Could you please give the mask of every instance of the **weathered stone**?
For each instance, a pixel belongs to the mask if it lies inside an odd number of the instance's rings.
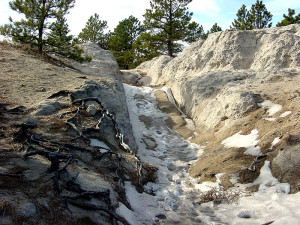
[[[164,55],[163,55],[150,60],[152,61],[147,61],[143,63],[136,68],[136,70],[142,70],[142,71],[147,73],[148,78],[147,79],[143,79],[138,82],[138,83],[142,85],[157,84],[159,81],[159,79],[162,75],[162,71],[163,69],[167,64],[169,62],[173,59],[172,57]],[[151,79],[149,79],[150,76]]]
[[[136,85],[138,82],[142,77],[140,73],[133,71],[127,70],[129,71],[121,70],[121,75],[118,76],[122,82],[128,84],[132,85]]]
[[[35,205],[32,203],[27,203],[21,206],[22,210],[22,212],[23,216],[27,217],[31,217],[36,215],[37,214]]]
[[[68,61],[69,64],[74,68],[80,71],[89,75],[101,76],[114,75],[120,75],[119,67],[113,55],[110,51],[102,49],[98,44],[94,43],[85,43],[78,46],[81,47],[84,51],[84,55],[87,56],[91,56],[93,61],[89,62],[79,63],[72,61]]]
[[[117,122],[120,130],[122,134],[124,134],[125,143],[128,144],[133,151],[136,151],[137,147],[132,131],[132,129],[129,118],[123,86],[121,82],[112,75],[112,76],[101,79],[98,83],[92,80],[86,81],[80,86],[75,88],[72,93],[75,99],[79,99],[91,97],[98,97],[99,99],[107,110],[114,115]],[[107,121],[103,121],[101,129],[101,133],[102,137],[117,148],[119,144],[116,141],[115,136],[115,132],[111,122]],[[96,113],[94,109],[91,109],[91,114]]]
[[[66,106],[67,104],[68,103],[61,102],[56,99],[47,99],[39,103],[36,107],[37,108],[36,111],[33,112],[33,115],[37,116],[41,116],[50,115],[55,113],[59,110]]]

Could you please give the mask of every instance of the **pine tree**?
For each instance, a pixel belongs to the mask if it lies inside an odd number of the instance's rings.
[[[187,5],[193,0],[151,0],[150,3],[151,9],[146,9],[146,13],[144,15],[145,18],[144,23],[147,30],[153,35],[157,36],[162,37],[160,41],[162,46],[166,46],[167,52],[169,56],[173,56],[182,50],[181,45],[177,42],[180,41],[189,40],[188,35],[195,35],[188,29],[193,13],[189,12]]]
[[[242,6],[238,11],[236,15],[237,17],[232,24],[231,28],[233,28],[239,30],[249,30],[253,29],[253,28],[249,20],[249,13],[245,5],[242,5]]]
[[[21,14],[25,14],[25,19],[14,22],[10,17],[10,24],[5,25],[1,27],[1,34],[12,37],[12,41],[19,43],[29,43],[38,47],[39,53],[43,53],[43,47],[45,43],[45,34],[51,24],[50,20],[58,18],[57,17],[59,13],[64,15],[68,13],[69,9],[73,7],[75,0],[15,0],[8,3],[11,9]]]
[[[270,28],[272,25],[272,21],[271,23],[272,18],[272,14],[268,11],[265,5],[262,1],[257,0],[256,4],[253,4],[249,13],[249,20],[250,22],[256,30],[257,29]]]
[[[288,15],[284,14],[283,15],[284,19],[280,22],[278,22],[276,26],[278,27],[281,26],[286,26],[292,24],[300,23],[300,13],[294,17],[295,13],[295,10],[289,8],[288,11]]]
[[[223,30],[222,29],[219,25],[218,27],[218,25],[216,22],[212,27],[209,32],[212,33],[218,32]]]
[[[91,57],[84,57],[82,56],[83,50],[81,49],[77,46],[77,42],[74,38],[73,35],[69,35],[70,30],[69,29],[65,19],[62,14],[59,14],[57,18],[56,22],[52,23],[49,28],[51,31],[47,37],[46,44],[46,51],[49,53],[53,53],[64,56],[68,58],[70,58],[80,62],[89,61],[91,60]]]
[[[187,34],[186,38],[185,39],[186,42],[191,43],[196,41],[204,37],[205,35],[204,31],[203,26],[193,21],[188,25]]]
[[[107,21],[103,20],[103,21],[99,19],[99,15],[96,13],[88,19],[85,26],[79,34],[78,37],[82,42],[90,42],[97,43],[101,46],[102,45],[103,46],[107,43],[108,39],[107,41],[108,36],[104,33],[104,30],[108,28],[107,23]]]
[[[242,5],[237,14],[236,13],[237,17],[232,24],[231,28],[233,28],[239,30],[248,30],[257,29],[270,28],[272,25],[271,21],[272,19],[272,14],[268,11],[267,10],[266,6],[264,5],[262,1],[257,0],[255,4],[253,4],[250,11],[248,11],[245,5]]]
[[[135,58],[135,52],[133,46],[138,37],[143,31],[144,29],[140,21],[136,18],[132,16],[129,16],[129,17],[119,22],[119,23],[115,29],[109,41],[109,48],[113,53],[120,67],[120,68],[127,69],[137,66],[135,64],[134,66]]]

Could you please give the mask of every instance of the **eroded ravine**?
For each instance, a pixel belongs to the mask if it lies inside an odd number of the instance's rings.
[[[118,208],[118,212],[133,224],[205,224],[205,217],[210,217],[209,221],[212,222],[213,215],[206,215],[197,203],[200,186],[197,179],[190,177],[188,173],[188,169],[191,164],[202,152],[202,147],[185,140],[176,132],[168,127],[165,122],[169,116],[158,109],[155,94],[156,89],[148,87],[137,87],[124,85],[127,101],[128,108],[135,138],[139,148],[137,155],[144,161],[158,167],[157,173],[158,177],[156,182],[145,185],[144,189],[147,193],[140,194],[127,182],[126,187],[127,197],[132,205],[133,211],[128,210],[123,204]]]

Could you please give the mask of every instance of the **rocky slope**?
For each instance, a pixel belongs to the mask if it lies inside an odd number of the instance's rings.
[[[60,62],[55,60],[49,61],[23,51],[5,43],[0,43],[0,83],[1,87],[0,98],[0,179],[0,224],[100,224],[114,224],[118,221],[128,224],[125,218],[117,214],[115,210],[121,201],[130,209],[130,205],[125,195],[124,182],[129,181],[139,190],[150,179],[154,179],[155,167],[141,161],[136,155],[137,148],[128,115],[123,86],[116,76],[120,74],[118,66],[111,53],[91,44],[84,46],[87,54],[93,53],[92,63],[80,64],[68,61],[68,68]]]
[[[164,56],[143,64],[138,69],[149,74],[149,77],[143,77],[154,86],[169,86],[179,107],[196,123],[197,133],[192,140],[207,146],[205,152],[196,164],[190,168],[190,174],[194,176],[201,176],[202,180],[216,180],[215,174],[224,173],[221,179],[224,186],[229,187],[233,185],[229,178],[234,174],[238,174],[240,183],[250,183],[258,176],[258,172],[265,159],[272,161],[271,165],[274,175],[282,182],[290,182],[293,192],[300,190],[300,179],[296,175],[299,171],[300,162],[295,155],[299,153],[299,129],[299,109],[300,95],[299,91],[300,77],[300,25],[292,25],[285,27],[248,31],[238,31],[228,30],[209,35],[207,40],[199,40],[188,47],[177,57],[166,64]],[[240,136],[244,137],[252,132],[258,132],[256,147],[261,149],[254,154],[248,154],[246,151],[248,147],[241,145],[226,147],[223,140],[241,131]],[[247,169],[257,157],[263,159],[256,161],[256,171]],[[274,147],[272,143],[275,139],[280,140]],[[277,106],[279,110],[269,112]],[[148,71],[157,71],[154,75]]]

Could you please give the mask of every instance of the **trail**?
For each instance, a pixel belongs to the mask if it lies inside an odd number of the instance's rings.
[[[138,154],[141,160],[158,167],[157,177],[157,183],[149,183],[143,188],[153,196],[145,193],[139,194],[130,183],[126,183],[126,187],[127,197],[132,205],[133,211],[128,210],[123,204],[118,209],[119,213],[127,218],[133,224],[204,224],[206,216],[210,222],[213,216],[210,211],[207,217],[201,210],[197,202],[200,188],[205,190],[205,185],[199,185],[197,180],[189,176],[188,171],[189,167],[203,151],[203,147],[189,142],[185,140],[177,133],[166,126],[164,121],[169,117],[157,108],[157,103],[154,95],[155,89],[148,87],[136,87],[124,85],[127,101],[128,108],[135,138],[139,147]],[[140,116],[147,117],[151,121],[147,121],[147,125],[140,120]],[[212,183],[207,189],[217,184]],[[150,144],[153,149],[148,149]]]

